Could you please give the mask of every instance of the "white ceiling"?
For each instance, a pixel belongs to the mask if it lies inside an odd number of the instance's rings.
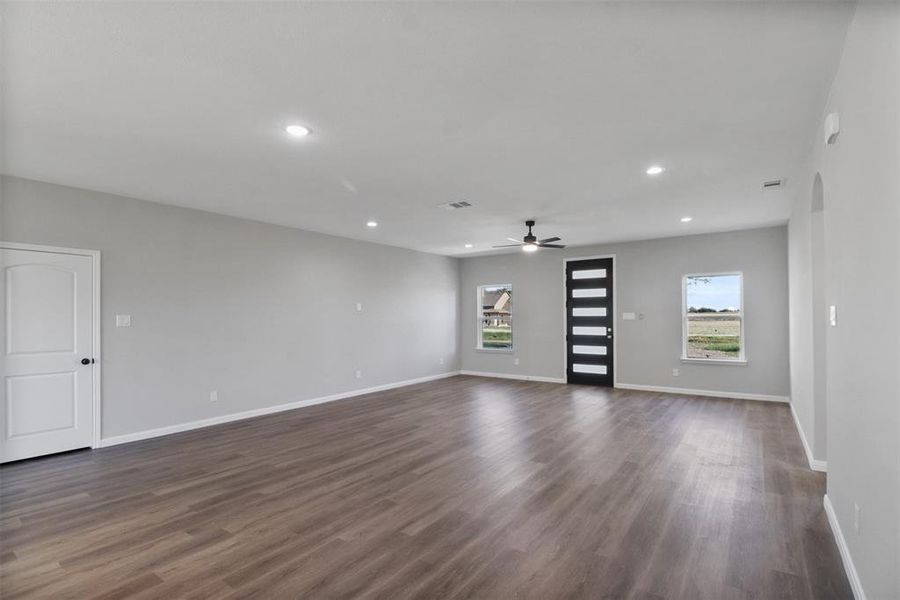
[[[784,222],[789,213],[791,186],[807,187],[795,179],[810,149],[853,6],[843,3],[336,3],[4,4],[3,173],[443,254],[477,253],[525,232],[521,220],[536,218],[539,237],[558,235],[571,245],[744,228]],[[290,139],[281,128],[296,121],[314,130],[307,139]],[[787,177],[785,191],[761,192],[762,180]],[[475,207],[447,213],[436,204],[465,199]],[[643,169],[657,162],[670,170],[656,179],[646,176]],[[364,226],[371,218],[381,223],[376,230]]]

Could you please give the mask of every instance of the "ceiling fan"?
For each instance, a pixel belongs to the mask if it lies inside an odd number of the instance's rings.
[[[562,240],[558,237],[552,237],[539,240],[532,232],[532,228],[536,225],[534,220],[529,220],[524,223],[528,228],[528,232],[521,242],[513,238],[506,238],[515,244],[498,245],[492,246],[495,248],[501,248],[521,246],[522,250],[526,252],[533,252],[540,248],[548,248],[561,249],[567,247],[563,245],[551,243]]]

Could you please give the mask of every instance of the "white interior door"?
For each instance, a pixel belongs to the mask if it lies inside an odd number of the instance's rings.
[[[0,300],[3,318],[3,348],[0,395],[0,463],[91,446],[93,435],[93,306],[94,300],[92,256],[0,248]]]

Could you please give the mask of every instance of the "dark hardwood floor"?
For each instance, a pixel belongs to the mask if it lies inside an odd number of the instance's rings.
[[[82,451],[2,466],[0,597],[11,598],[465,598],[806,599],[853,598],[822,508],[824,476],[809,470],[787,405],[467,377],[453,378],[97,451]]]

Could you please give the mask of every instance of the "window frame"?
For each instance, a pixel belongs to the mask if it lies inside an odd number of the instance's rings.
[[[746,313],[744,295],[744,275],[742,271],[723,271],[719,272],[697,273],[684,274],[681,281],[682,305],[681,314],[682,328],[682,345],[680,361],[686,363],[698,363],[720,365],[747,365],[746,328]],[[700,277],[715,277],[718,276],[739,276],[740,296],[740,355],[736,358],[704,358],[688,357],[688,325],[687,282],[689,278]]]
[[[482,302],[483,292],[484,288],[505,288],[509,290],[511,298],[513,295],[513,286],[510,282],[500,284],[482,284],[476,286],[476,317],[475,321],[476,329],[476,345],[475,350],[479,352],[496,353],[512,353],[515,351],[514,320],[514,304],[509,313],[510,331],[510,348],[496,348],[484,347],[482,333],[482,321],[484,317],[484,311]]]

